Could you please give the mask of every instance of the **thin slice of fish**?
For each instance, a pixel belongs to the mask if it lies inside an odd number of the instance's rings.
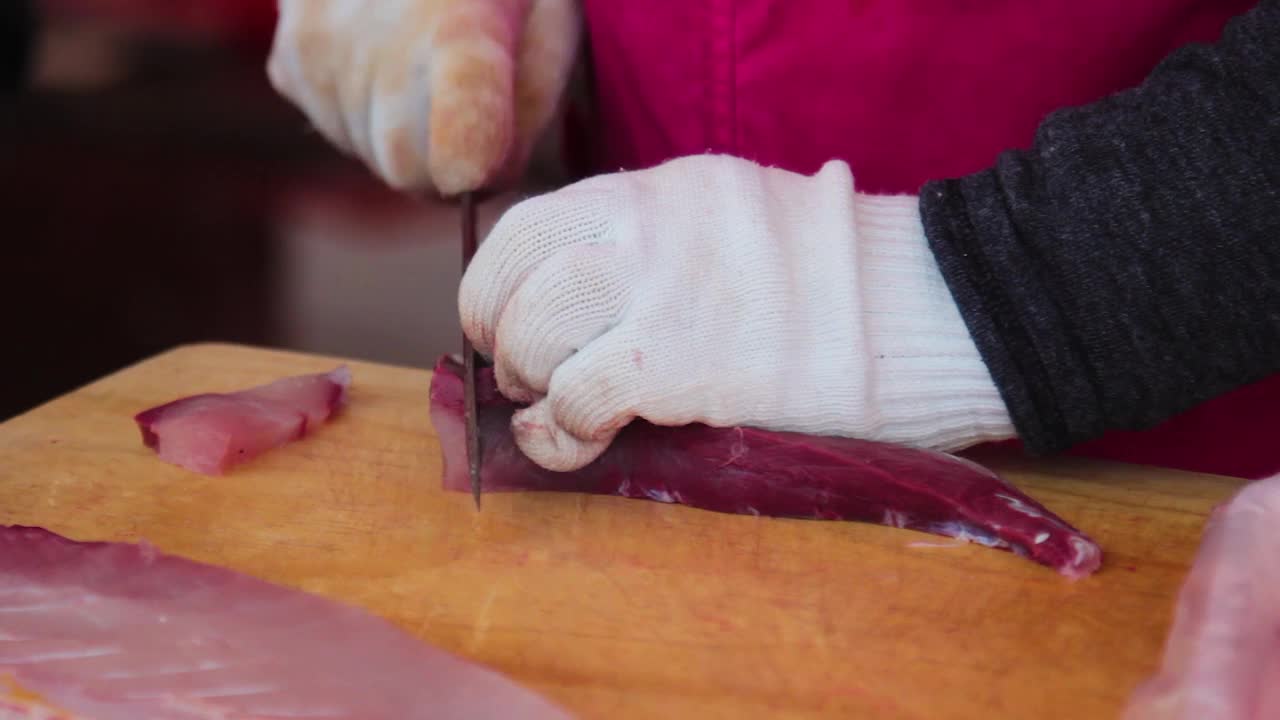
[[[345,404],[352,374],[344,365],[330,372],[286,377],[268,384],[232,393],[207,393],[186,397],[143,411],[135,416],[144,444],[155,451],[162,460],[202,474],[221,475],[234,465],[251,460],[269,450],[299,439],[325,422]]]

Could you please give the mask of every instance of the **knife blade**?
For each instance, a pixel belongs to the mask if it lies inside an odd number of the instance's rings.
[[[464,410],[466,443],[471,489],[477,512],[481,505],[481,489],[480,470],[481,462],[479,438],[477,424],[476,391],[476,365],[478,358],[471,341],[463,332],[464,381]],[[476,250],[477,245],[476,232],[476,199],[472,192],[462,194],[461,203],[462,229],[462,268],[465,273]]]

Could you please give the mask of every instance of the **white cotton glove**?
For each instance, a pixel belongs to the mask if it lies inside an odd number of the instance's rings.
[[[395,189],[452,195],[508,181],[522,173],[536,141],[550,123],[566,86],[580,37],[578,0],[280,0],[279,19],[267,69],[273,87],[297,106],[332,144],[362,160],[384,181]]]
[[[567,471],[586,465],[604,451],[616,432],[636,416],[661,425],[747,426],[888,441],[946,450],[1014,435],[1009,415],[927,246],[915,196],[872,196],[856,193],[848,165],[833,161],[810,177],[721,155],[681,158],[648,170],[595,177],[513,206],[499,221],[473,259],[460,290],[461,324],[480,352],[493,358],[500,391],[513,400],[534,403],[512,419],[516,442],[530,458],[547,469]]]

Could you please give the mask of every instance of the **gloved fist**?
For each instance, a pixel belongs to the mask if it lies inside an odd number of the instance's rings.
[[[834,161],[810,177],[721,156],[682,158],[648,170],[595,177],[512,206],[481,245],[461,283],[459,303],[463,328],[480,352],[493,358],[500,391],[515,401],[533,403],[512,418],[516,442],[530,458],[547,469],[568,471],[592,462],[628,422],[637,416],[659,425],[739,425],[892,441],[945,450],[1014,435],[1009,416],[927,246],[915,196],[877,197],[856,193],[847,165]]]
[[[564,89],[578,44],[580,14],[573,0],[280,0],[278,25],[267,68],[273,87],[301,109],[330,143],[359,158],[390,186],[403,191],[435,191],[448,196],[499,183],[522,173],[534,145],[551,120]]]

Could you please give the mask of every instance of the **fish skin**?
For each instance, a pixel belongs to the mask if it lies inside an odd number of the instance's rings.
[[[637,419],[621,431],[604,456],[575,473],[556,473],[535,465],[515,445],[509,422],[517,406],[499,395],[491,368],[477,369],[478,424],[483,446],[482,482],[486,491],[563,491],[614,495],[678,503],[713,511],[751,515],[869,522],[957,538],[1015,552],[1075,580],[1090,575],[1100,567],[1103,553],[1094,541],[987,468],[953,455],[876,442],[745,428],[712,428],[701,424],[662,428]],[[447,355],[437,361],[431,387],[431,418],[442,445],[444,487],[455,492],[469,489],[465,452],[461,364]]]
[[[204,393],[181,398],[140,412],[134,418],[145,446],[155,451],[161,460],[206,475],[222,475],[233,466],[250,460],[274,448],[300,439],[324,423],[346,404],[352,376],[345,364],[329,372],[285,377],[270,383],[232,393]]]
[[[269,720],[277,718],[342,720],[495,719],[560,720],[571,716],[544,699],[495,672],[418,641],[390,623],[360,609],[229,570],[164,554],[145,543],[76,542],[40,528],[0,525],[0,676],[9,675],[22,687],[71,712],[95,720]]]
[[[1209,515],[1195,559],[1175,601],[1173,622],[1167,635],[1158,671],[1134,690],[1125,709],[1123,720],[1273,720],[1280,717],[1280,531],[1280,476],[1248,484]]]

